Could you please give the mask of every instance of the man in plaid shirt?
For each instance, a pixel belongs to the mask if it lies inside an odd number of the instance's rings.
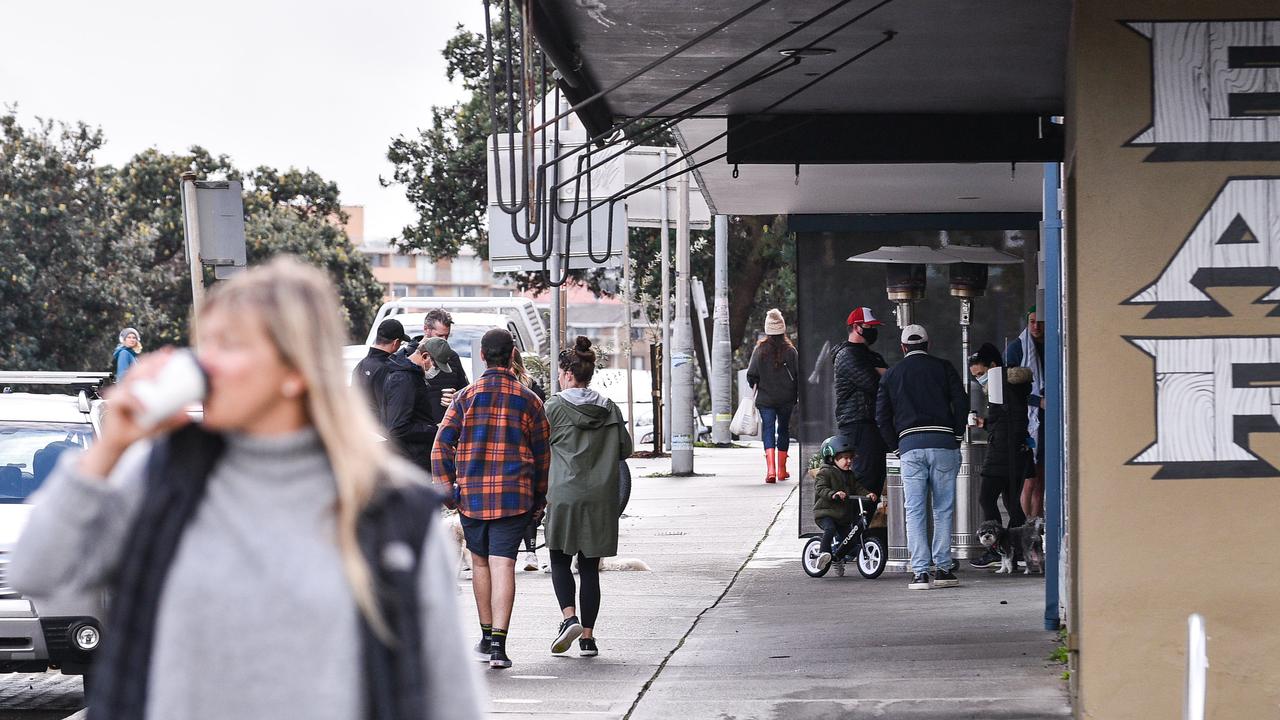
[[[481,339],[481,351],[488,369],[474,383],[457,392],[440,425],[432,453],[432,468],[435,481],[448,487],[457,504],[473,571],[473,588],[483,637],[476,649],[477,657],[495,669],[512,667],[504,648],[515,592],[515,560],[531,515],[545,506],[550,458],[549,427],[540,398],[523,386],[510,368],[514,341],[507,329],[492,329]]]

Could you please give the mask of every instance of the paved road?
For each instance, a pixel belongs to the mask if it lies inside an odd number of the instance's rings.
[[[78,676],[65,676],[57,672],[41,674],[0,674],[0,720],[61,720],[84,706],[82,681]]]

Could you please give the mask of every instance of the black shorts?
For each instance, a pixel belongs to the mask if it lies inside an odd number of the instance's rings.
[[[529,513],[523,513],[519,515],[491,520],[472,519],[464,514],[460,516],[467,548],[474,554],[487,557],[494,556],[509,558],[513,560],[517,557],[519,549],[529,523]]]

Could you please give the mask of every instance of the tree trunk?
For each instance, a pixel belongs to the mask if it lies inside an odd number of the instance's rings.
[[[780,254],[775,242],[765,231],[765,227],[772,218],[768,216],[732,216],[730,222],[730,244],[739,246],[731,249],[729,298],[730,340],[734,351],[742,347],[746,331],[746,327],[755,304],[759,288],[780,263]]]

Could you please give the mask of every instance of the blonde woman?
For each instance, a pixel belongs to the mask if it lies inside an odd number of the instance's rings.
[[[136,422],[140,406],[130,391],[168,361],[164,352],[142,357],[114,394],[100,439],[81,455],[66,454],[40,492],[28,526],[13,555],[9,578],[24,592],[44,595],[66,588],[110,590],[113,603],[88,702],[98,720],[292,717],[314,719],[480,718],[479,694],[458,623],[450,552],[435,516],[436,500],[420,472],[376,441],[374,419],[345,384],[340,353],[344,335],[336,296],[326,275],[291,259],[278,259],[217,287],[209,295],[196,324],[198,356],[210,382],[201,425],[190,425],[183,413],[148,431]]]

